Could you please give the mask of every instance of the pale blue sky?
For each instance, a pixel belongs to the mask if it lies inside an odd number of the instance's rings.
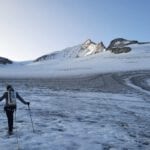
[[[13,60],[27,60],[34,59],[44,54],[50,53],[50,52],[79,44],[83,42],[89,38],[96,42],[103,41],[108,47],[108,43],[113,39],[119,37],[136,40],[143,41],[150,41],[150,15],[150,0],[0,0],[0,56],[9,58]]]

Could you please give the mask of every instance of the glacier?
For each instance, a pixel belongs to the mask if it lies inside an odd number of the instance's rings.
[[[90,55],[86,55],[86,53],[82,53],[81,57],[76,57],[80,49],[80,45],[66,49],[62,52],[56,53],[55,58],[49,57],[48,59],[39,61],[13,62],[14,64],[0,65],[0,96],[4,92],[7,84],[12,84],[23,98],[31,103],[31,113],[35,130],[35,133],[32,132],[32,126],[29,114],[28,108],[19,102],[17,102],[18,108],[16,112],[16,118],[14,128],[14,135],[7,137],[7,124],[6,115],[3,110],[4,102],[3,100],[0,104],[0,145],[2,150],[14,150],[18,149],[17,140],[18,137],[19,148],[23,150],[92,150],[125,150],[129,149],[136,150],[149,150],[150,144],[150,99],[150,44],[134,44],[129,45],[132,49],[130,52],[126,53],[115,54],[110,51],[104,50],[96,54],[92,46],[94,54]]]

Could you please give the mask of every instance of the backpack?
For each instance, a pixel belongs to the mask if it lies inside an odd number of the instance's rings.
[[[9,91],[8,92],[8,105],[11,106],[16,106],[16,92],[12,90],[11,90]]]

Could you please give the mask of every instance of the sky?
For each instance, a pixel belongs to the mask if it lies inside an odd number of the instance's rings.
[[[54,51],[61,50],[67,47],[75,46],[84,42],[85,40],[90,39],[96,42],[103,41],[106,46],[108,46],[109,42],[115,38],[120,37],[133,40],[146,41],[150,41],[150,21],[149,17],[150,11],[150,0],[0,0],[0,57],[6,57],[12,60],[17,61],[33,60],[40,56],[50,53]]]

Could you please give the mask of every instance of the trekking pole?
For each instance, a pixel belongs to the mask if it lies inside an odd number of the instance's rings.
[[[35,132],[33,124],[33,120],[32,119],[30,106],[28,104],[28,108],[31,121],[32,125],[33,133]]]
[[[15,112],[15,121],[16,133],[17,145],[17,150],[20,150],[19,137],[18,133],[17,126],[16,113],[16,109]]]

